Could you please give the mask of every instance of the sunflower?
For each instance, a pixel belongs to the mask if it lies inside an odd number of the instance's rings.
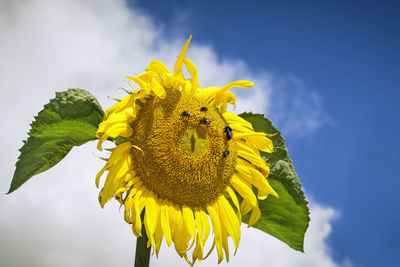
[[[216,247],[219,264],[224,258],[229,259],[228,236],[233,240],[236,253],[240,240],[242,215],[252,212],[248,226],[252,225],[262,216],[256,199],[264,199],[269,195],[279,197],[266,179],[269,172],[269,167],[260,155],[260,151],[273,152],[272,142],[265,133],[255,132],[251,124],[237,115],[227,111],[227,104],[235,104],[235,95],[228,90],[235,87],[250,88],[254,83],[243,80],[232,82],[221,88],[217,87],[201,88],[198,82],[198,73],[195,65],[185,57],[191,38],[190,36],[177,59],[172,73],[159,61],[152,61],[143,74],[126,77],[138,85],[138,89],[130,83],[132,89],[127,96],[107,110],[103,121],[99,126],[96,134],[99,139],[98,149],[102,151],[102,143],[108,139],[115,140],[117,145],[112,152],[107,162],[96,177],[96,185],[99,186],[99,181],[104,172],[108,171],[107,177],[99,195],[99,201],[102,207],[114,196],[124,207],[124,220],[132,226],[133,233],[139,237],[144,226],[148,240],[147,247],[152,246],[157,256],[164,237],[168,247],[173,243],[178,254],[192,264],[197,260],[204,260]],[[190,79],[185,79],[182,70],[183,64],[191,75]],[[210,250],[205,250],[205,242],[212,237],[212,244]],[[191,262],[187,254],[190,250],[192,255]],[[257,190],[257,197],[253,191],[254,186]],[[210,237],[211,228],[214,234]]]

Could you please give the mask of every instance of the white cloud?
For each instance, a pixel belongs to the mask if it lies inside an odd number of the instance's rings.
[[[112,104],[105,96],[120,96],[124,94],[117,88],[124,84],[124,77],[129,74],[141,73],[151,59],[160,59],[171,68],[187,36],[183,36],[175,41],[164,42],[166,32],[155,27],[150,17],[126,8],[124,1],[46,1],[0,1],[0,32],[2,39],[0,46],[0,102],[3,112],[0,121],[3,141],[0,153],[0,170],[2,178],[0,182],[0,192],[6,192],[14,170],[14,164],[32,118],[50,98],[54,97],[54,92],[76,87],[89,89],[106,108]],[[104,163],[91,155],[89,151],[95,152],[95,144],[87,144],[72,151],[62,162],[52,169],[34,178],[10,196],[0,194],[0,266],[128,266],[133,264],[135,239],[124,221],[116,203],[107,206],[104,210],[99,207],[97,200],[98,189],[94,185],[94,175]],[[231,266],[238,266],[249,262],[248,255],[256,267],[268,260],[270,266],[338,266],[332,259],[325,241],[329,233],[335,210],[315,206],[312,210],[313,220],[306,241],[306,254],[297,253],[272,238],[260,239],[257,230],[244,229],[241,247],[237,256],[231,259]],[[248,79],[257,83],[254,89],[240,92],[241,111],[246,110],[274,113],[274,106],[271,102],[271,95],[276,94],[274,77],[265,72],[254,73],[244,62],[233,59],[219,60],[211,47],[196,44],[195,37],[188,56],[197,64],[203,86],[221,86],[235,79]],[[152,266],[163,265],[167,262],[176,267],[176,257],[171,249],[163,249],[159,260],[152,259]],[[299,98],[310,105],[309,112],[319,112],[319,108],[307,99],[314,97],[305,91]],[[300,121],[309,119],[312,130],[320,118],[314,118],[308,113]],[[214,258],[201,265],[215,265]],[[292,116],[285,114],[283,119],[277,118],[283,122]]]
[[[271,99],[272,99],[270,108],[272,121],[277,121],[280,127],[284,129],[285,135],[289,135],[293,136],[302,137],[312,134],[320,127],[325,124],[331,124],[332,120],[323,112],[321,100],[319,94],[316,92],[308,90],[304,83],[299,79],[292,75],[289,75],[267,74],[267,77],[274,89],[272,92]]]

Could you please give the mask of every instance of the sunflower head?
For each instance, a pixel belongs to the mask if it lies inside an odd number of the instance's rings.
[[[256,198],[264,199],[269,195],[278,196],[266,179],[270,169],[260,155],[260,151],[273,152],[272,141],[263,133],[255,132],[251,124],[227,110],[227,104],[235,104],[235,95],[228,90],[234,87],[250,88],[254,83],[247,81],[232,82],[222,88],[216,87],[201,88],[198,82],[198,74],[195,65],[185,57],[190,41],[190,37],[178,57],[172,73],[163,63],[153,60],[143,74],[126,77],[137,84],[127,96],[107,110],[103,121],[99,126],[97,133],[99,139],[98,148],[102,150],[102,144],[106,139],[123,140],[114,148],[106,164],[96,177],[97,187],[103,172],[108,171],[107,177],[99,195],[99,199],[101,206],[114,197],[125,206],[124,218],[130,224],[135,235],[140,236],[143,222],[149,240],[148,245],[152,245],[157,255],[162,241],[164,237],[168,246],[174,243],[177,253],[191,264],[196,260],[202,261],[216,247],[219,263],[225,257],[229,261],[228,237],[231,237],[237,250],[240,239],[241,215],[252,212],[249,226],[255,223],[261,215]],[[205,253],[205,244],[212,228],[214,235],[209,253]],[[192,77],[186,80],[181,71],[184,64]],[[186,255],[192,249],[192,261]],[[257,188],[257,197],[253,192],[253,187]],[[239,202],[237,195],[241,196]]]
[[[186,205],[191,207],[202,206],[212,201],[226,188],[233,173],[236,162],[236,147],[234,142],[229,142],[224,136],[224,129],[227,125],[220,113],[212,107],[189,94],[170,88],[166,88],[167,98],[161,101],[147,101],[140,110],[141,114],[133,124],[133,133],[129,140],[142,149],[136,149],[132,151],[133,167],[141,178],[146,187],[155,193],[161,198],[170,200],[180,205]],[[225,155],[227,150],[229,154]]]

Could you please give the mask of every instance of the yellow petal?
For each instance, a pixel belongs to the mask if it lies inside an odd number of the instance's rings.
[[[188,40],[184,46],[179,56],[178,57],[174,67],[174,75],[179,77],[183,79],[182,68],[182,67],[184,60],[186,54],[192,37],[192,35],[191,34]]]
[[[127,78],[133,81],[138,84],[141,88],[147,87],[147,83],[143,80],[134,76],[127,76]]]
[[[244,119],[238,116],[233,113],[229,112],[226,112],[221,115],[225,118],[224,119],[228,122],[228,124],[232,123],[236,123],[245,127],[251,130],[254,130],[252,124]]]
[[[213,205],[207,205],[207,209],[209,213],[212,224],[215,237],[214,238],[217,250],[218,258],[218,264],[222,261],[224,257],[222,249],[222,239],[221,224],[218,212],[218,208],[215,204]]]
[[[259,219],[261,216],[261,212],[257,204],[257,207],[253,208],[252,215],[251,213],[250,219],[248,225],[248,227],[250,227],[254,225]]]
[[[224,92],[221,96],[219,100],[221,101],[219,103],[215,102],[214,104],[217,106],[221,104],[222,104],[222,109],[221,107],[220,113],[222,113],[226,112],[227,108],[227,104],[231,104],[234,105],[234,110],[236,107],[236,97],[234,93],[230,92]]]
[[[231,236],[234,242],[236,248],[235,252],[235,254],[238,247],[240,240],[240,223],[231,205],[226,199],[225,197],[221,196],[217,202],[219,207],[218,209],[220,213],[222,219],[221,223],[226,230],[229,236]]]
[[[171,227],[173,227],[172,235],[172,239],[174,243],[175,248],[178,254],[182,257],[183,257],[187,250],[187,245],[191,237],[188,231],[185,223],[183,219],[183,215],[180,209],[177,205],[172,205],[174,206],[170,206],[169,213],[170,211],[170,217],[172,220]]]
[[[137,192],[134,197],[132,202],[133,206],[132,218],[135,220],[132,223],[132,229],[135,235],[138,236],[142,236],[141,233],[142,225],[141,214],[144,208],[145,204],[144,198],[142,198],[143,191],[142,187],[139,187]]]
[[[152,90],[156,96],[160,98],[161,99],[165,99],[166,95],[166,93],[165,89],[157,80],[153,78],[151,81],[151,86]]]
[[[212,99],[214,99],[216,92],[217,92],[222,88],[216,87],[208,87],[203,89],[197,93],[196,97],[202,101],[203,102],[209,103]]]
[[[170,202],[168,202],[167,210],[169,219],[170,221],[170,226],[172,238],[174,241],[174,233],[175,233],[179,223],[179,216],[178,211],[175,206]]]
[[[158,224],[156,228],[154,236],[155,238],[155,245],[156,243],[155,249],[156,255],[158,258],[160,248],[162,243],[163,237],[163,231],[160,224],[160,221],[158,221]],[[154,247],[153,249],[153,255],[154,253]]]
[[[128,154],[130,150],[131,143],[129,142],[124,142],[116,147],[113,151],[109,159],[105,165],[97,175],[96,178],[96,185],[98,188],[100,178],[106,170],[108,170],[115,165],[119,163],[126,164],[126,161],[128,157]],[[109,179],[115,179],[122,178],[120,177],[115,178],[111,176],[116,175],[115,173],[109,177],[111,178]],[[121,174],[122,176],[122,172],[118,172],[120,176]],[[116,168],[117,171],[120,168]],[[107,178],[108,180],[108,175]]]
[[[127,109],[132,107],[135,106],[135,102],[136,100],[139,96],[139,94],[130,94],[122,99],[122,100],[108,109],[107,108],[106,114],[107,118],[113,113],[120,112]]]
[[[166,205],[169,205],[164,202],[161,206],[161,214],[160,212],[161,218],[161,227],[164,233],[167,245],[170,246],[172,243],[171,232],[168,210],[168,209]]]
[[[141,182],[139,181],[138,183],[134,185],[128,195],[125,199],[124,204],[125,210],[124,214],[124,218],[127,223],[133,224],[135,220],[134,214],[134,210],[133,199],[136,194],[141,186]]]
[[[206,213],[205,214],[204,210],[201,210],[200,214],[203,227],[204,231],[204,241],[205,243],[208,238],[211,230],[209,220]]]
[[[115,123],[109,126],[111,127],[107,128],[105,134],[112,138],[116,138],[119,136],[124,137],[128,137],[132,135],[133,134],[133,130],[128,123],[124,122],[122,123]]]
[[[155,195],[151,191],[147,191],[145,197],[145,201],[146,201],[145,205],[146,209],[145,210],[144,223],[147,235],[151,244],[155,247],[155,242],[154,235],[158,221],[159,217],[159,207],[156,202],[155,199]]]
[[[250,205],[250,204],[245,201],[247,200],[242,200],[240,209],[242,214],[245,215],[253,209],[252,205]]]
[[[253,179],[253,183],[258,189],[258,198],[260,199],[264,199],[270,194],[277,198],[278,198],[278,194],[277,193],[271,186],[268,182],[264,175],[262,174],[258,171],[254,169],[252,169]]]
[[[170,74],[170,72],[168,68],[161,62],[157,60],[153,60],[150,64],[146,70],[153,71],[162,76],[163,75],[167,73]]]
[[[194,93],[198,86],[198,72],[196,67],[193,62],[186,58],[184,59],[184,63],[188,71],[191,75],[192,77],[191,81],[192,85],[192,93],[193,91]]]
[[[196,237],[196,228],[193,213],[192,209],[188,207],[183,205],[182,208],[183,218],[186,225],[188,229],[190,235],[194,238]]]
[[[104,138],[104,135],[114,138],[119,137],[117,136],[127,137],[131,135],[132,135],[133,131],[129,124],[134,121],[135,117],[132,117],[132,113],[128,113],[123,111],[120,112],[112,113],[106,120],[101,123],[100,124],[96,134],[98,138],[99,137]]]
[[[228,84],[217,91],[215,97],[215,101],[217,104],[222,102],[221,101],[220,99],[222,95],[222,94],[230,89],[235,87],[248,88],[252,87],[254,83],[249,81],[243,80],[238,80],[240,81],[235,81]]]
[[[101,151],[102,151],[102,143],[109,138],[108,137],[106,134],[97,132],[96,135],[97,138],[101,138],[100,139],[98,142],[97,149]]]
[[[197,259],[201,260],[203,254],[204,242],[204,236],[203,229],[200,212],[202,212],[197,208],[195,208],[194,214],[195,216],[197,232],[196,247],[194,252],[193,253],[193,259]],[[196,254],[198,255],[194,256],[196,250],[197,251]]]
[[[237,216],[239,221],[241,221],[241,218],[240,207],[238,199],[235,193],[231,187],[229,186],[227,186],[226,190],[235,206],[236,206],[237,210]]]
[[[266,138],[267,134],[260,132],[251,132],[253,133],[247,132],[249,133],[238,133],[234,134],[234,138],[241,139],[239,138],[243,138],[248,142],[246,143],[250,143],[254,145],[260,150],[265,152],[270,153],[274,152],[272,139],[271,141],[267,136]]]
[[[228,238],[228,234],[226,229],[223,225],[222,223],[221,233],[222,239],[222,246],[225,253],[226,261],[229,262],[229,255]]]
[[[208,218],[206,214],[202,208],[195,208],[195,215],[197,231],[197,235],[196,246],[197,250],[195,255],[194,255],[193,259],[197,259],[202,260],[203,255],[204,251],[204,245],[209,235],[210,231],[210,227]]]
[[[232,185],[236,190],[251,206],[255,207],[257,204],[257,200],[251,188],[251,184],[250,186],[243,181],[235,174],[233,174],[230,182],[231,182]]]
[[[114,166],[110,168],[106,181],[104,185],[102,198],[100,202],[101,206],[104,207],[105,203],[111,199],[114,195],[117,189],[118,185],[123,178],[130,169],[130,162],[131,161],[126,158],[125,158],[120,161]]]
[[[237,147],[238,155],[239,156],[249,161],[253,164],[260,168],[264,169],[269,171],[269,168],[265,161],[263,160],[259,154],[260,153],[256,153],[245,144],[239,141],[236,142]]]
[[[234,122],[228,122],[229,127],[231,127],[232,128],[233,136],[237,135],[235,134],[238,133],[250,133],[254,132],[253,130],[246,127],[241,124]]]
[[[247,162],[242,160],[238,160],[235,169],[238,173],[237,175],[243,180],[245,180],[249,183],[253,184],[258,190],[258,198],[260,199],[264,199],[270,194],[276,197],[278,197],[278,196],[275,190],[271,187],[266,178],[262,173],[257,170]]]

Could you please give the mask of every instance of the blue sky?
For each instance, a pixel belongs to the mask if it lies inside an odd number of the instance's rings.
[[[400,179],[397,170],[399,141],[396,137],[399,128],[400,40],[400,5],[393,1],[236,1],[181,1],[67,0],[51,1],[0,1],[0,104],[6,112],[0,118],[4,141],[0,153],[0,192],[7,192],[20,147],[33,117],[56,91],[79,87],[91,90],[105,109],[114,103],[107,96],[119,97],[124,93],[118,88],[126,85],[125,76],[141,73],[152,59],[159,59],[171,68],[182,46],[190,34],[194,36],[187,56],[198,66],[200,82],[203,86],[221,86],[233,80],[248,79],[256,83],[250,91],[234,90],[238,95],[238,112],[249,109],[264,113],[275,122],[287,137],[287,144],[310,203],[312,220],[306,237],[305,254],[294,252],[285,245],[252,229],[242,229],[242,240],[237,254],[227,266],[303,266],[397,266],[400,215],[398,211]],[[99,155],[94,143],[74,149],[59,165],[33,178],[13,194],[0,196],[0,255],[1,266],[124,266],[132,265],[135,242],[130,229],[124,222],[117,203],[112,203],[102,210],[97,203],[98,190],[94,185],[94,176],[104,163],[92,155]],[[151,258],[151,266],[186,266],[173,249],[163,246],[159,259]],[[197,266],[215,266],[215,256]]]
[[[141,8],[155,19],[156,23],[167,29],[175,28],[175,34],[193,34],[195,42],[205,43],[213,46],[221,58],[241,58],[254,69],[262,69],[281,75],[290,74],[302,80],[307,90],[317,92],[320,98],[326,121],[313,133],[307,136],[288,138],[287,142],[298,173],[309,195],[320,202],[331,205],[340,211],[342,217],[333,223],[334,230],[328,241],[333,247],[334,257],[339,259],[348,256],[355,266],[394,266],[397,261],[400,216],[398,190],[400,182],[397,168],[399,141],[396,137],[399,129],[400,65],[400,5],[394,1],[251,1],[139,1],[132,4]]]

